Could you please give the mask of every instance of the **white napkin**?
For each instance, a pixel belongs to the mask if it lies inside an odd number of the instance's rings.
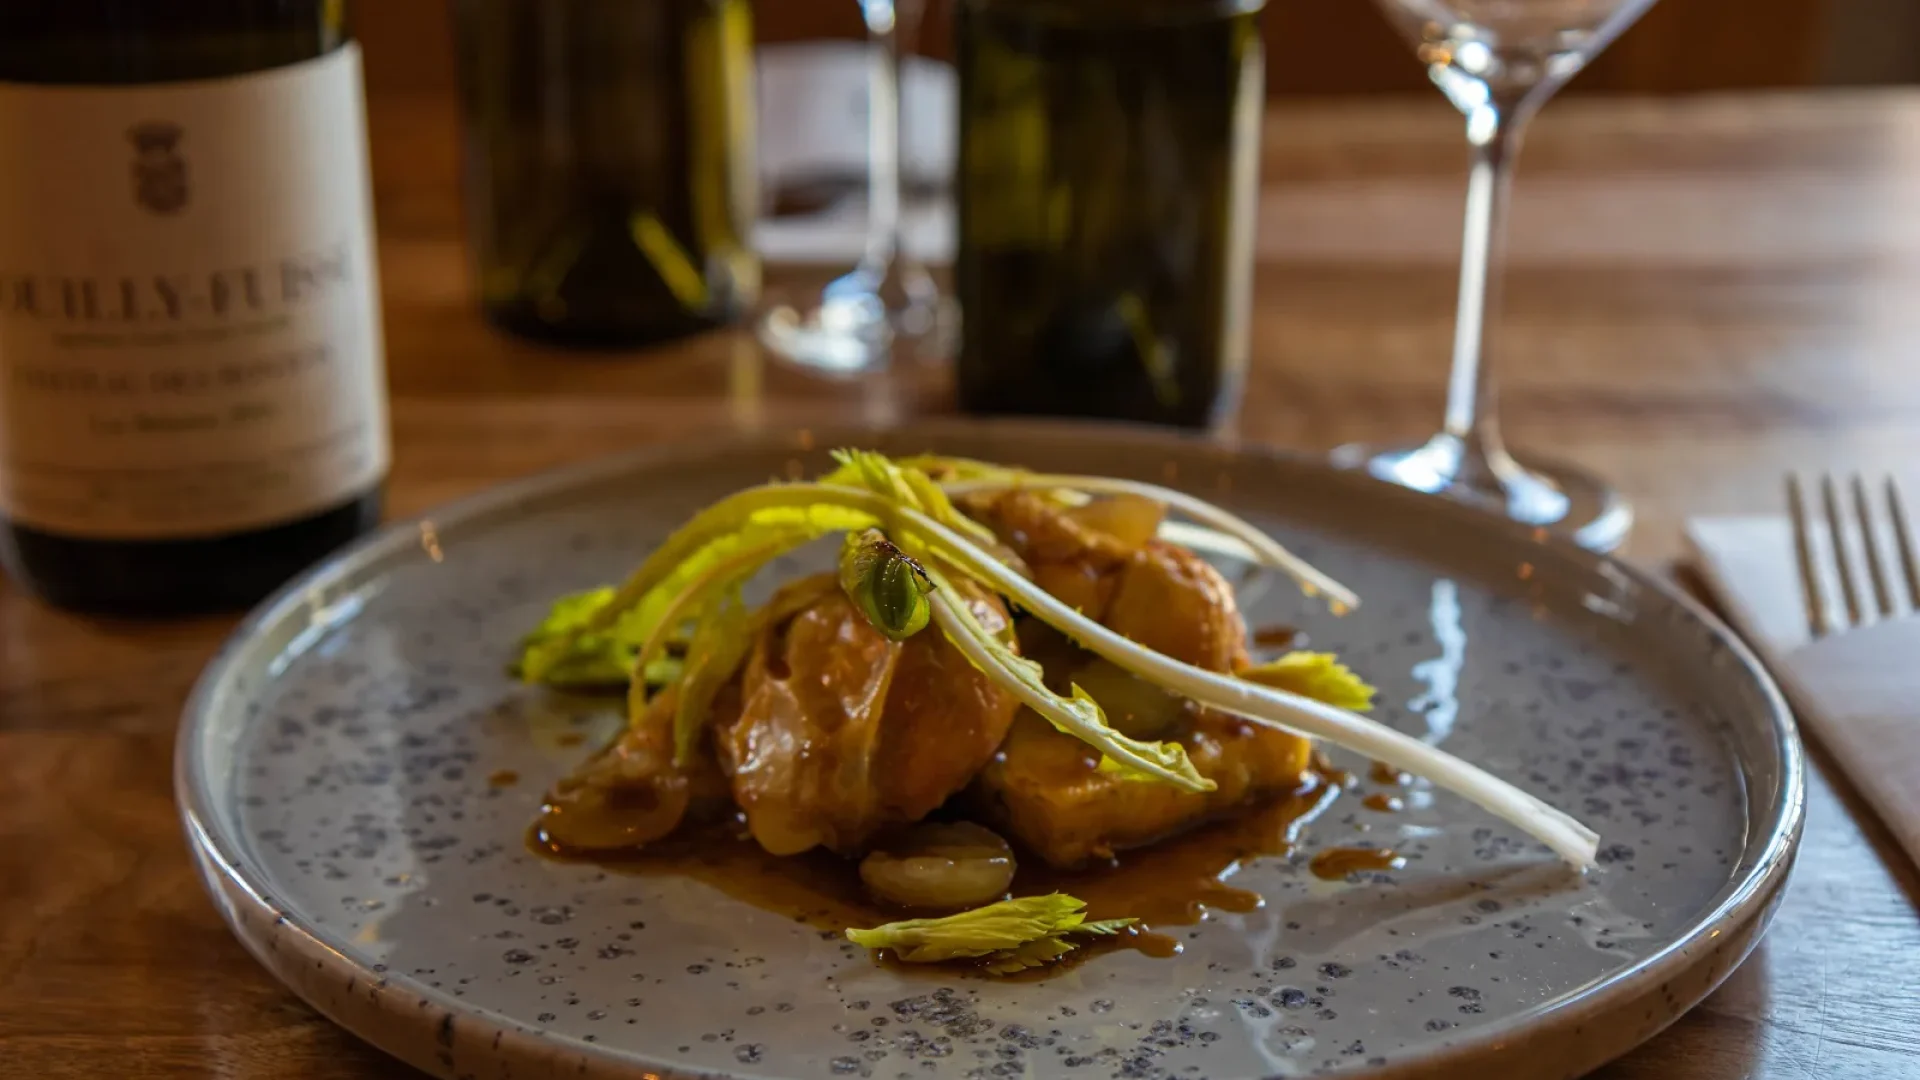
[[[1793,702],[1804,733],[1829,752],[1916,863],[1920,865],[1920,616],[1908,616],[1812,641],[1790,526],[1784,517],[1696,517],[1685,524],[1695,564],[1728,617],[1774,672]],[[1827,598],[1839,595],[1829,574]],[[1815,534],[1815,545],[1826,544],[1824,533]]]

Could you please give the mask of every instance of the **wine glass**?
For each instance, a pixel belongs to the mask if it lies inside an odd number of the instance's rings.
[[[1650,6],[1653,0],[1377,0],[1397,29],[1414,45],[1432,80],[1465,117],[1471,160],[1451,370],[1442,431],[1418,446],[1388,448],[1348,446],[1335,451],[1335,461],[1411,488],[1479,504],[1526,523],[1557,529],[1591,550],[1612,550],[1622,542],[1633,518],[1626,500],[1597,477],[1572,466],[1511,455],[1498,429],[1494,375],[1489,360],[1487,324],[1496,311],[1511,168],[1527,122],[1546,100]]]
[[[802,310],[786,303],[772,305],[759,319],[758,336],[768,348],[800,366],[849,375],[880,365],[899,346],[910,345],[923,352],[939,351],[951,325],[950,306],[927,271],[903,252],[901,242],[901,171],[902,121],[900,103],[903,65],[916,37],[924,0],[858,0],[869,35],[868,223],[864,253],[854,269],[826,284],[816,303]]]

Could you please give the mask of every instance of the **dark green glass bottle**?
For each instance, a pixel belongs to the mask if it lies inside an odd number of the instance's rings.
[[[1258,14],[1265,0],[956,0],[960,111],[957,189],[959,239],[954,280],[964,319],[957,374],[961,404],[968,411],[1111,418],[1203,428],[1235,407],[1244,369],[1264,73]]]
[[[160,614],[242,607],[377,522],[388,461],[386,399],[359,56],[340,0],[7,0],[0,10],[0,557],[13,581],[62,606],[113,613]]]
[[[752,306],[760,272],[747,235],[756,210],[749,0],[457,0],[456,8],[466,137],[467,213],[483,308],[496,325],[543,340],[589,346],[622,346],[662,340],[721,325]]]

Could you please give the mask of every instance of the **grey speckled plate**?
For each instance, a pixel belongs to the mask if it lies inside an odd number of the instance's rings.
[[[1237,508],[1361,591],[1361,611],[1336,620],[1281,586],[1248,597],[1251,623],[1298,623],[1383,688],[1383,719],[1436,740],[1575,813],[1603,833],[1603,866],[1579,880],[1542,849],[1459,799],[1415,787],[1401,815],[1371,814],[1346,794],[1304,830],[1298,855],[1249,861],[1232,881],[1265,897],[1265,907],[1179,929],[1185,953],[1171,960],[1111,952],[1042,982],[1007,982],[883,969],[846,944],[687,880],[634,877],[535,857],[521,843],[542,791],[616,722],[617,703],[518,687],[501,673],[516,639],[557,593],[618,577],[691,510],[737,487],[819,464],[828,435],[666,450],[522,482],[382,533],[307,575],[248,618],[193,694],[178,748],[177,795],[210,891],[241,940],[278,977],[325,1014],[389,1052],[441,1076],[1005,1077],[1573,1076],[1627,1050],[1698,1001],[1749,952],[1783,887],[1801,824],[1803,762],[1782,701],[1747,652],[1680,597],[1630,568],[1477,514],[1312,463],[1108,428],[957,425],[844,437],[898,452],[928,450],[1172,482]],[[1390,844],[1410,857],[1404,870],[1327,883],[1307,872],[1314,850],[1357,840]]]

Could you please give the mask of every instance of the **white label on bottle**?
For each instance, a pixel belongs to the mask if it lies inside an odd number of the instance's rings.
[[[60,535],[107,539],[150,539],[215,535],[289,521],[347,501],[381,480],[389,458],[359,51],[350,44],[315,60],[238,77],[131,87],[64,87],[0,83],[0,515]]]

